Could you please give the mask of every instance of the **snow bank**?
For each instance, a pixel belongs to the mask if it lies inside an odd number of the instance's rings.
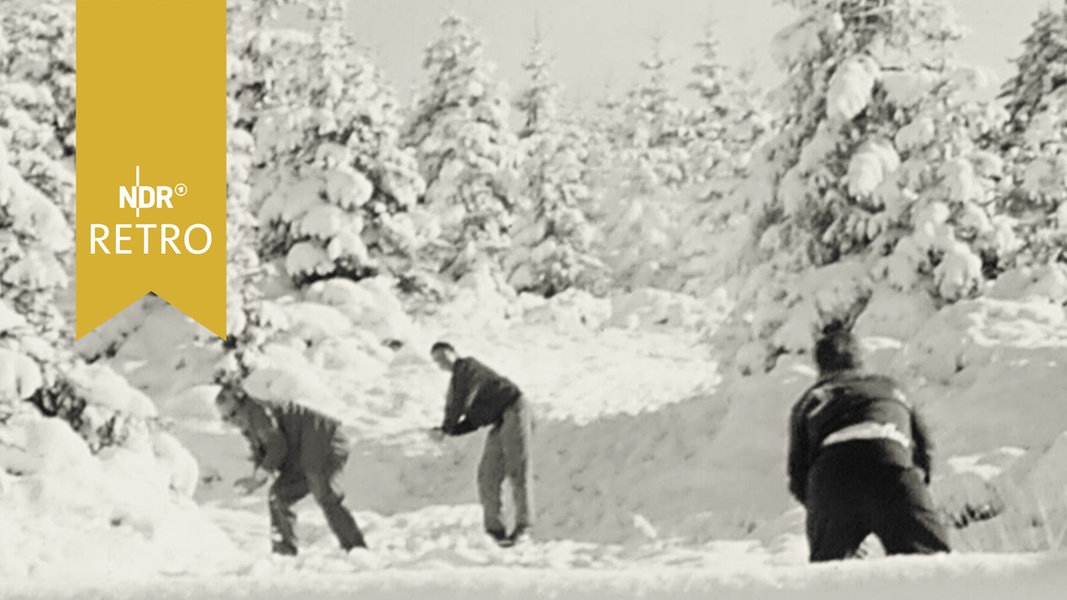
[[[10,419],[0,432],[0,538],[0,572],[8,582],[31,576],[37,580],[86,576],[147,574],[210,565],[232,564],[240,555],[221,530],[208,521],[188,497],[197,483],[196,462],[169,434],[138,433],[123,446],[112,446],[94,457],[84,442],[64,421],[26,414]]]

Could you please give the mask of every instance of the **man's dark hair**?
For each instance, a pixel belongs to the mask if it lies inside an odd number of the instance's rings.
[[[455,352],[455,349],[449,342],[439,341],[434,343],[431,349],[431,354],[432,354],[438,351],[446,351]]]
[[[814,350],[814,355],[816,364],[821,373],[829,373],[860,368],[863,364],[860,350],[857,340],[849,330],[842,328],[828,328],[816,342]]]

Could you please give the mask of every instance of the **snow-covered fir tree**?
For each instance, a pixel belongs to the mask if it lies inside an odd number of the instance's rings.
[[[74,2],[63,0],[49,0],[31,3],[8,1],[0,3],[0,29],[10,42],[0,61],[0,71],[8,75],[7,82],[0,92],[0,126],[6,126],[12,136],[9,145],[11,160],[24,178],[56,201],[69,219],[73,218],[74,179],[72,159],[75,141],[75,85]]]
[[[1016,73],[1004,83],[1001,92],[1010,116],[1010,129],[1013,134],[1022,137],[1036,114],[1044,111],[1044,99],[1067,84],[1067,6],[1062,6],[1057,9],[1045,5],[1040,11],[1032,25],[1031,31],[1023,41],[1023,53],[1012,61],[1016,66]]]
[[[687,154],[691,160],[688,177],[694,182],[706,182],[711,186],[709,196],[717,198],[726,195],[744,172],[754,145],[769,128],[768,117],[762,107],[757,90],[753,84],[751,70],[732,68],[723,63],[719,55],[719,41],[714,29],[709,23],[705,28],[703,37],[696,45],[700,52],[698,62],[692,67],[692,78],[688,87],[698,95],[696,108],[688,113]]]
[[[251,182],[255,152],[255,140],[252,134],[250,120],[242,117],[241,94],[248,91],[243,85],[248,79],[248,71],[254,66],[248,61],[247,34],[263,24],[268,15],[264,14],[262,5],[230,1],[227,31],[228,47],[238,51],[228,56],[227,117],[227,318],[228,345],[238,349],[247,342],[250,327],[256,320],[262,304],[262,296],[258,285],[267,271],[259,257],[259,223],[253,208]],[[250,113],[256,108],[250,105],[244,109]]]
[[[355,53],[353,43],[344,25],[345,4],[339,0],[318,0],[307,3],[312,32],[277,25],[249,30],[236,50],[245,72],[236,74],[241,117],[250,126],[256,142],[254,201],[264,232],[264,258],[280,258],[292,279],[301,284],[334,276],[361,278],[414,254],[419,244],[418,229],[406,213],[425,189],[412,154],[400,148],[398,108],[393,94],[369,62]]]
[[[719,42],[712,26],[708,24],[705,28],[703,37],[696,45],[700,52],[698,61],[692,69],[693,78],[688,86],[698,95],[698,105],[690,117],[693,136],[689,149],[689,153],[694,163],[691,168],[694,181],[703,181],[716,178],[718,167],[727,163],[731,158],[726,141],[732,111],[727,90],[729,73],[727,66],[721,62],[719,55]]]
[[[872,279],[904,291],[923,290],[938,302],[950,302],[978,294],[986,277],[994,273],[998,262],[1014,248],[1009,224],[994,214],[995,182],[1002,168],[999,159],[976,143],[1001,124],[1004,112],[991,104],[972,101],[966,93],[986,82],[982,73],[953,61],[947,51],[961,33],[949,6],[930,0],[799,1],[790,2],[802,16],[775,36],[775,57],[789,76],[773,95],[784,116],[775,136],[762,146],[750,176],[734,198],[751,218],[753,246],[745,251],[760,265],[752,271],[747,289],[760,317],[750,323],[751,336],[770,340],[770,352],[805,348],[811,339],[786,341],[777,334],[791,307],[805,300],[801,279],[813,269],[841,261],[858,261]],[[745,302],[740,310],[753,310]]]
[[[589,151],[589,163],[592,188],[597,192],[586,211],[594,222],[601,222],[617,211],[613,193],[605,193],[617,186],[621,175],[618,157],[625,140],[625,120],[622,113],[623,99],[615,88],[610,82],[606,82],[601,95],[591,106],[586,107],[580,121],[586,136],[586,145]]]
[[[69,218],[73,211],[73,67],[73,2],[46,2],[15,7],[0,20],[0,239],[0,345],[4,374],[0,388],[0,437],[17,444],[24,430],[42,417],[61,417],[82,436],[91,449],[122,443],[133,430],[145,431],[154,418],[154,407],[146,397],[105,366],[86,363],[71,350],[72,330],[58,300],[66,289],[73,264],[74,234]]]
[[[621,158],[629,175],[630,185],[635,193],[646,193],[662,186],[677,187],[690,181],[689,162],[685,149],[687,134],[684,111],[676,96],[669,87],[667,70],[671,64],[663,54],[662,39],[656,35],[652,40],[650,55],[640,62],[640,81],[629,92],[623,107],[624,138],[619,149]]]
[[[427,47],[422,63],[428,77],[428,88],[421,93],[406,130],[405,140],[416,149],[421,172],[426,182],[425,204],[440,217],[443,241],[448,244],[443,261],[452,262],[460,256],[478,255],[506,247],[515,204],[516,168],[515,135],[511,132],[509,102],[495,74],[495,67],[484,57],[482,43],[463,18],[451,13],[441,23],[441,37]],[[459,274],[464,268],[452,263],[454,273]]]
[[[1003,85],[1002,94],[1011,118],[1000,141],[1007,157],[1012,187],[1003,200],[1004,209],[1017,218],[1017,230],[1025,242],[1020,261],[1044,263],[1050,260],[1067,261],[1067,5],[1057,9],[1043,8],[1034,22],[1030,33],[1023,42],[1024,51],[1015,61],[1017,72]]]
[[[572,287],[592,288],[602,279],[603,267],[591,254],[595,230],[582,209],[589,204],[592,193],[589,184],[588,154],[580,128],[559,118],[559,87],[551,78],[549,61],[540,35],[535,35],[530,57],[523,65],[529,79],[529,85],[520,95],[517,105],[524,121],[519,138],[522,204],[514,229],[513,244],[504,261],[510,284],[520,291],[529,291],[550,296]]]
[[[528,85],[520,94],[516,104],[523,121],[519,134],[519,139],[524,140],[538,135],[542,135],[554,128],[558,123],[558,109],[560,86],[551,79],[551,60],[545,48],[542,35],[538,29],[534,35],[529,58],[522,65],[529,81]]]

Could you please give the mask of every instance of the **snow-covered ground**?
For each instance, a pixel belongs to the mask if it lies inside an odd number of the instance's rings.
[[[314,597],[320,599],[361,597],[368,600],[421,598],[479,600],[484,599],[550,597],[562,600],[665,597],[676,598],[781,599],[919,599],[966,598],[975,600],[1021,598],[1040,600],[1062,598],[1067,562],[1063,557],[973,555],[931,558],[897,558],[844,564],[778,567],[738,560],[735,553],[718,555],[719,561],[711,565],[687,566],[630,565],[611,569],[512,568],[505,565],[458,568],[451,565],[429,564],[418,568],[366,570],[353,573],[350,563],[303,571],[267,561],[247,571],[206,578],[177,576],[136,579],[115,578],[85,582],[58,579],[30,585],[19,582],[5,582],[3,595],[7,598],[99,598],[163,600],[173,598],[269,598],[279,600]]]
[[[934,495],[953,519],[992,506],[996,517],[953,531],[955,556],[881,559],[815,567],[807,565],[802,512],[788,497],[784,485],[785,418],[790,405],[814,375],[805,356],[783,357],[772,372],[742,378],[720,366],[715,331],[726,307],[645,289],[607,300],[567,294],[551,301],[500,296],[475,278],[456,299],[433,315],[411,320],[375,300],[376,281],[308,293],[334,302],[343,318],[305,297],[282,303],[306,351],[278,354],[259,379],[267,393],[288,393],[341,417],[354,445],[342,483],[373,552],[350,557],[340,551],[311,499],[298,506],[301,553],[297,558],[271,557],[265,492],[242,496],[231,483],[249,471],[244,440],[218,423],[205,374],[217,358],[180,314],[155,300],[140,303],[81,348],[91,354],[123,338],[108,363],[151,397],[198,463],[200,484],[192,500],[159,496],[167,486],[130,488],[84,479],[113,495],[107,503],[78,503],[71,496],[100,497],[97,488],[58,485],[54,477],[0,480],[11,489],[7,535],[35,544],[5,555],[6,597],[342,597],[558,597],[720,596],[741,598],[930,597],[1061,597],[1066,578],[1062,556],[1019,552],[1062,549],[1067,515],[1064,495],[1067,415],[1054,400],[1063,388],[1064,318],[1039,300],[996,298],[963,303],[931,316],[916,309],[913,328],[873,306],[859,326],[872,350],[872,364],[903,377],[932,419],[941,450]],[[482,536],[473,482],[483,432],[434,444],[425,433],[440,420],[447,377],[428,360],[426,349],[440,337],[515,378],[535,407],[534,455],[538,511],[537,542],[505,552]],[[105,473],[143,477],[151,466],[120,454],[100,458]],[[380,337],[405,341],[397,351],[366,350],[367,328]],[[108,512],[116,489],[135,494],[126,513]],[[312,371],[325,383],[316,388],[298,376]],[[1026,381],[1026,396],[1009,391],[1021,375]],[[31,510],[39,501],[51,502],[52,514]],[[281,368],[302,356],[296,372]],[[1024,297],[1017,289],[1000,296]]]

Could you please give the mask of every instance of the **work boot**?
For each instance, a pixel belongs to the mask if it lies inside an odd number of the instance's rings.
[[[509,541],[509,537],[504,530],[487,530],[486,533],[493,541],[499,545],[503,546]]]
[[[529,529],[525,527],[519,527],[508,537],[508,546],[522,545],[530,542],[531,538]]]

